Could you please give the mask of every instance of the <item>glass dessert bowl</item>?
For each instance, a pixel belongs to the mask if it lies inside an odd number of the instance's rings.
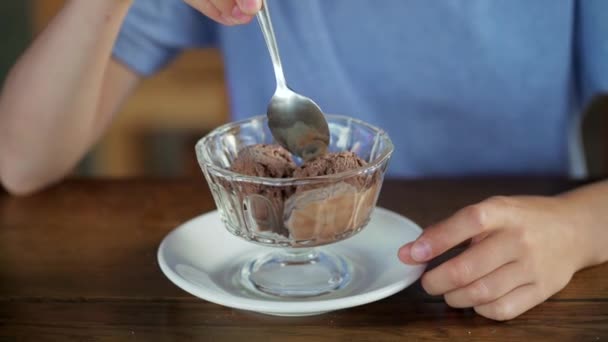
[[[220,126],[196,143],[197,159],[208,183],[224,225],[233,234],[254,243],[281,248],[273,252],[255,257],[243,265],[239,275],[240,281],[249,289],[271,295],[287,297],[308,297],[327,294],[345,287],[351,279],[351,266],[349,260],[314,247],[341,241],[361,231],[368,223],[379,194],[387,165],[393,151],[392,141],[384,131],[362,121],[345,116],[327,115],[331,138],[328,154],[315,160],[304,163],[273,143],[265,115]]]

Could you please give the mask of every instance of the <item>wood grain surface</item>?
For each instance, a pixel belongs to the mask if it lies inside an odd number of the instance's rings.
[[[162,238],[180,223],[215,208],[205,181],[133,179],[129,180],[70,180],[39,194],[24,198],[15,198],[0,192],[0,341],[174,341],[187,340],[210,341],[389,341],[405,340],[530,341],[545,340],[600,341],[608,339],[608,264],[579,272],[566,288],[545,303],[512,321],[501,323],[482,318],[470,310],[451,309],[438,297],[427,296],[418,283],[395,295],[368,305],[312,317],[298,318],[282,318],[235,310],[203,301],[180,290],[164,277],[156,263],[156,251]],[[565,181],[533,179],[468,179],[460,180],[386,181],[379,205],[410,217],[423,227],[445,217],[461,207],[496,194],[554,194],[576,185]]]

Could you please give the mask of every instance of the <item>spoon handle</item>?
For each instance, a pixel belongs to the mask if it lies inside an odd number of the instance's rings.
[[[263,0],[263,5],[261,10],[256,14],[258,22],[266,42],[273,66],[277,84],[277,88],[287,88],[278,48],[273,28],[269,10],[267,5],[266,0]]]

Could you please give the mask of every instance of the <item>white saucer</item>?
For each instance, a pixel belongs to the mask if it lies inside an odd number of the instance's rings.
[[[354,265],[351,282],[345,288],[330,294],[312,298],[296,299],[267,296],[249,291],[237,281],[237,273],[244,262],[262,253],[272,251],[273,247],[265,247],[248,242],[229,233],[224,227],[218,212],[214,211],[191,220],[178,227],[163,240],[158,251],[158,260],[161,270],[174,284],[193,295],[211,302],[233,308],[283,316],[307,316],[360,305],[376,301],[397,293],[411,284],[421,276],[425,265],[409,266],[400,262],[397,257],[397,251],[400,246],[415,239],[423,231],[415,223],[402,216],[382,208],[376,208],[367,227],[353,237],[337,243],[320,248],[350,259]]]

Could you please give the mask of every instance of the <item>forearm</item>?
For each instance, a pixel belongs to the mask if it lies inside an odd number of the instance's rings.
[[[559,196],[566,200],[570,209],[569,215],[573,216],[577,223],[577,228],[583,236],[585,243],[583,244],[589,248],[579,252],[587,254],[584,266],[590,266],[600,264],[608,261],[608,180],[606,180],[579,188]]]
[[[99,99],[106,69],[110,58],[111,50],[122,22],[133,0],[73,0],[68,2],[59,14],[29,48],[10,72],[0,98],[0,175],[3,183],[14,187],[14,192],[25,193],[37,187],[31,180],[61,177],[80,159],[92,142],[98,118]]]

